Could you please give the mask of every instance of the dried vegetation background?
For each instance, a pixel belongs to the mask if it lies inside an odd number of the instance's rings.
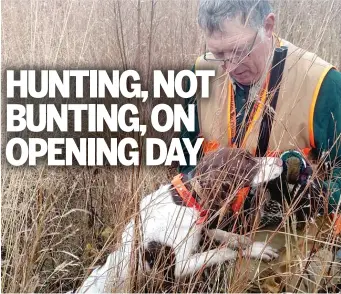
[[[140,168],[128,169],[106,168],[51,168],[46,166],[13,168],[2,163],[2,211],[1,216],[2,232],[2,292],[61,292],[77,287],[89,272],[89,268],[104,259],[113,248],[124,224],[134,210],[138,198],[156,189],[160,184],[168,182],[175,170],[164,168]],[[150,88],[152,69],[179,69],[190,68],[204,47],[203,37],[196,23],[197,0],[129,0],[125,1],[93,0],[3,0],[2,5],[2,81],[4,81],[4,71],[9,68],[37,68],[44,69],[67,68],[87,68],[138,69],[143,79],[144,86]],[[341,64],[340,44],[341,38],[341,2],[330,0],[310,1],[279,0],[273,2],[277,13],[277,31],[279,35],[298,45],[317,53],[323,58],[340,68]],[[7,101],[3,95],[2,106]],[[7,136],[2,128],[3,138]]]

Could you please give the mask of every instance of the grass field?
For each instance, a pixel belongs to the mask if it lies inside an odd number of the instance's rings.
[[[114,248],[125,223],[134,210],[139,196],[148,194],[170,179],[177,172],[171,168],[76,168],[53,168],[41,165],[36,167],[14,168],[7,165],[3,159],[1,184],[2,194],[1,232],[2,292],[61,292],[77,287],[89,272],[89,267],[101,263]],[[91,68],[136,69],[140,72],[145,87],[150,88],[152,69],[179,69],[190,68],[196,59],[204,50],[204,39],[196,23],[197,1],[193,0],[116,0],[3,0],[2,5],[2,82],[6,81],[4,71],[9,68],[37,68],[44,69],[67,68]],[[341,67],[340,43],[341,39],[341,0],[278,0],[273,2],[277,17],[276,33],[297,45],[314,52],[337,67]],[[6,141],[6,132],[2,127],[2,139]],[[2,105],[6,104],[6,98],[3,94]]]

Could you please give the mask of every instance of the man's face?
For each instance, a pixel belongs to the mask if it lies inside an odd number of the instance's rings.
[[[259,80],[262,76],[265,70],[267,61],[270,53],[272,39],[267,37],[269,34],[265,33],[262,38],[263,32],[256,31],[248,27],[243,26],[240,21],[236,19],[237,20],[226,20],[223,25],[223,32],[218,31],[206,36],[207,45],[207,49],[213,54],[216,59],[223,59],[227,62],[221,62],[223,68],[239,83],[245,85],[249,85]]]

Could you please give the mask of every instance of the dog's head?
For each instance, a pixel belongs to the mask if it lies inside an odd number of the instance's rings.
[[[279,158],[267,157],[257,158],[253,156],[247,151],[242,149],[228,148],[221,148],[216,151],[207,154],[199,163],[196,170],[196,178],[202,190],[204,195],[208,198],[210,203],[220,207],[228,201],[232,201],[238,190],[244,187],[255,187],[268,182],[280,176],[283,169],[282,162]]]

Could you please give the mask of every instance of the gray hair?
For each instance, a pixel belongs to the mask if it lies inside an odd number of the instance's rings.
[[[225,20],[230,20],[241,16],[242,23],[249,27],[256,29],[260,29],[263,25],[264,20],[267,15],[273,11],[268,1],[269,0],[200,0],[198,20],[200,27],[211,34],[215,31],[222,31],[222,25]]]

